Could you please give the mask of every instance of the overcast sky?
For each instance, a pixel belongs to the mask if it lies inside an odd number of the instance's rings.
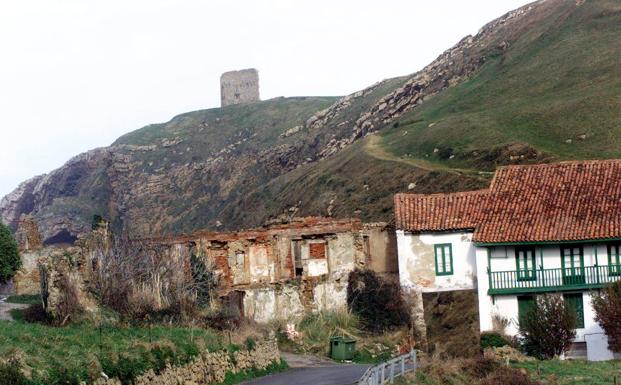
[[[467,34],[475,34],[483,24],[530,1],[522,0],[311,0],[35,0],[0,0],[0,198],[14,189],[21,181],[57,168],[72,156],[93,148],[109,145],[120,135],[150,123],[166,121],[180,113],[219,106],[219,76],[224,71],[252,67],[259,69],[261,97],[312,95],[344,95],[361,89],[385,78],[408,74],[420,69]]]

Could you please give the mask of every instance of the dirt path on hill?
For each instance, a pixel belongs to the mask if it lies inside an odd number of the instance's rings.
[[[407,164],[421,169],[427,171],[441,171],[455,174],[466,175],[472,175],[481,177],[482,175],[479,171],[472,169],[465,169],[451,168],[447,166],[433,162],[415,158],[403,158],[395,156],[387,152],[381,145],[381,136],[376,133],[368,135],[365,139],[364,148],[369,155],[380,160],[391,161]]]

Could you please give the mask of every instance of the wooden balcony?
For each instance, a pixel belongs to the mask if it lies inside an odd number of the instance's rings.
[[[571,290],[582,290],[602,288],[607,284],[614,282],[621,279],[621,265],[604,265],[602,266],[587,266],[579,268],[570,268],[540,269],[525,271],[512,271],[490,272],[488,268],[489,286],[488,294],[492,295],[509,294],[551,292]]]

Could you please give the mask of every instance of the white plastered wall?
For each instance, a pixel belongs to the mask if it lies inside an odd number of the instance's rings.
[[[475,248],[472,242],[472,232],[435,233],[417,234],[412,234],[399,230],[397,234],[397,239],[399,270],[399,276],[402,287],[409,289],[417,288],[424,292],[431,292],[475,289],[477,284],[476,271]],[[438,244],[451,244],[453,263],[453,274],[442,276],[436,275],[435,266],[435,252],[433,247]]]

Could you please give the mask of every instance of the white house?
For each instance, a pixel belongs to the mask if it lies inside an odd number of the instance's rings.
[[[621,160],[567,162],[528,166],[507,166],[498,169],[488,189],[461,193],[425,195],[413,194],[396,194],[395,207],[400,281],[406,292],[415,293],[453,290],[476,289],[478,294],[480,331],[492,330],[494,318],[502,317],[510,321],[506,332],[517,335],[520,316],[529,309],[536,295],[548,292],[560,293],[576,312],[579,326],[573,349],[575,355],[585,352],[589,360],[613,359],[614,355],[608,348],[607,337],[595,320],[591,301],[592,293],[621,278]]]

